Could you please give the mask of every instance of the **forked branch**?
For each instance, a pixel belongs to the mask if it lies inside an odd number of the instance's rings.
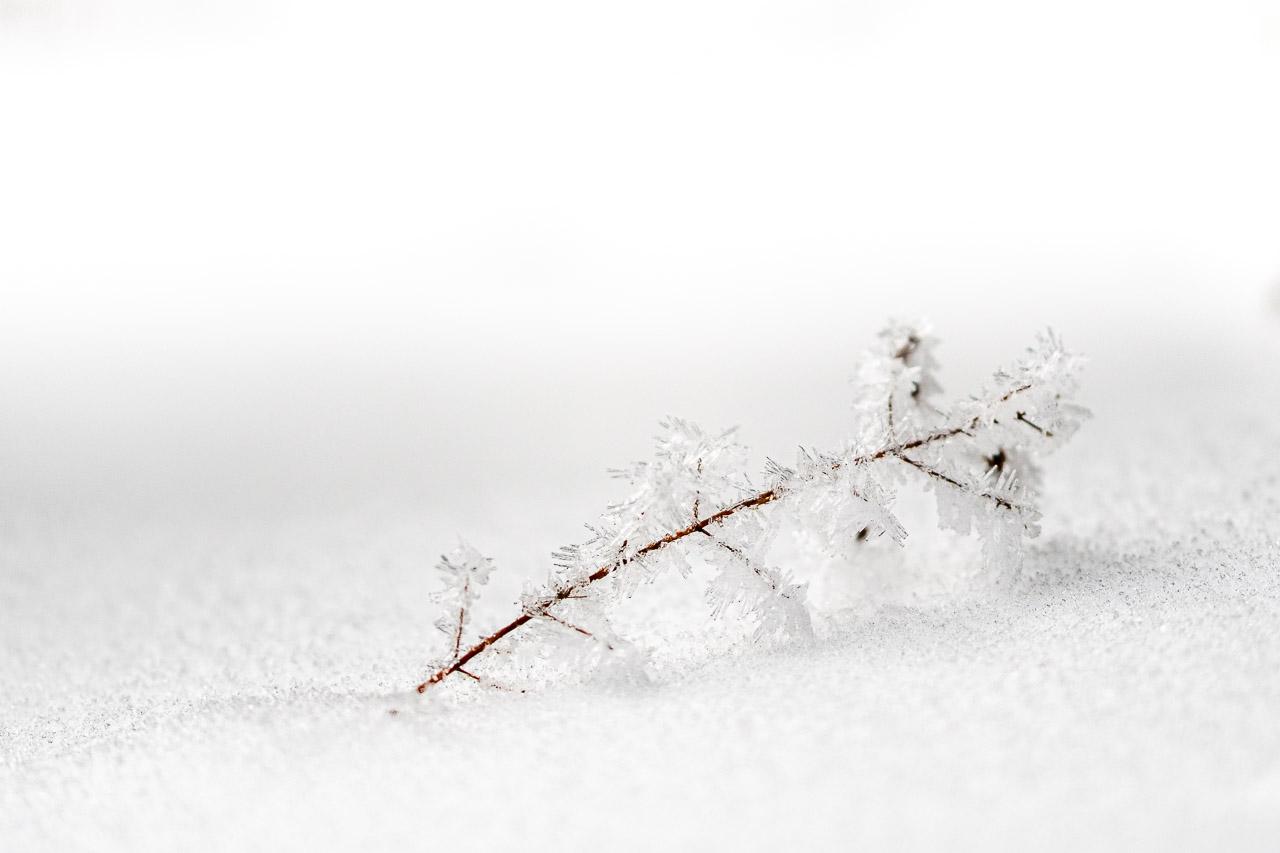
[[[464,672],[463,668],[498,642],[530,622],[538,615],[552,616],[544,609],[575,596],[583,589],[609,576],[625,566],[694,534],[706,533],[708,528],[719,525],[738,513],[758,509],[776,501],[782,494],[777,488],[770,488],[695,521],[686,527],[671,532],[642,546],[632,555],[602,566],[581,580],[555,590],[543,605],[543,613],[536,614],[526,611],[473,645],[447,665],[437,670],[415,688],[419,694],[456,672]],[[833,471],[846,466],[853,466],[893,456],[967,433],[966,427],[952,427],[849,459],[834,462],[830,467]],[[976,419],[967,428],[976,427]]]
[[[936,482],[940,524],[962,533],[974,531],[983,539],[985,560],[1015,556],[1023,537],[1036,535],[1035,458],[1052,450],[1075,429],[1088,413],[1071,403],[1081,359],[1067,352],[1052,333],[1041,336],[1020,362],[996,373],[993,387],[949,414],[932,399],[940,389],[934,375],[933,338],[924,327],[891,325],[859,367],[853,446],[877,448],[833,456],[803,455],[796,471],[770,463],[771,485],[739,499],[742,452],[729,433],[710,434],[683,420],[668,419],[652,460],[621,473],[634,483],[632,497],[610,509],[586,546],[567,546],[556,553],[556,565],[563,569],[540,594],[525,599],[517,616],[468,646],[464,640],[479,586],[484,584],[492,564],[465,544],[440,562],[446,586],[436,595],[448,615],[437,624],[448,637],[448,656],[416,687],[419,694],[455,674],[488,685],[484,670],[474,671],[471,664],[525,626],[540,619],[615,650],[612,631],[584,621],[573,603],[586,597],[607,601],[610,586],[591,588],[634,563],[645,563],[638,578],[652,577],[662,566],[670,547],[699,533],[719,547],[703,556],[709,561],[732,559],[707,589],[715,615],[734,603],[756,620],[758,636],[798,636],[812,631],[803,585],[764,562],[780,511],[754,512],[781,503],[836,550],[848,544],[860,548],[883,533],[901,544],[907,533],[892,512],[894,479],[878,475],[891,461],[901,462]],[[662,532],[655,519],[686,519],[688,524]],[[703,516],[704,507],[722,507]]]

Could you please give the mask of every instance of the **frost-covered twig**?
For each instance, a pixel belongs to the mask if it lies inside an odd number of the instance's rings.
[[[443,575],[443,587],[435,593],[434,599],[446,612],[436,623],[436,628],[450,638],[452,653],[455,657],[460,654],[464,635],[470,615],[470,611],[479,595],[479,587],[485,584],[492,569],[492,562],[463,541],[450,554],[442,555],[436,569]]]
[[[624,596],[668,566],[687,574],[690,554],[706,542],[702,559],[719,570],[707,593],[717,614],[736,603],[757,625],[757,635],[804,635],[811,631],[804,586],[765,562],[770,543],[784,513],[840,551],[886,534],[900,544],[907,534],[892,513],[899,468],[881,463],[899,462],[923,475],[937,493],[940,525],[963,533],[978,532],[989,563],[1016,561],[1023,538],[1038,535],[1036,456],[1052,450],[1074,431],[1088,412],[1070,402],[1082,360],[1066,351],[1052,332],[1041,336],[1020,362],[996,373],[989,388],[945,411],[932,401],[940,389],[935,377],[934,340],[925,326],[892,325],[881,334],[880,345],[864,357],[857,376],[853,438],[838,454],[816,454],[802,450],[795,469],[769,462],[769,483],[760,489],[741,476],[743,450],[728,433],[710,434],[679,418],[665,421],[654,460],[620,473],[635,485],[631,497],[609,509],[586,544],[567,546],[556,554],[558,570],[544,587],[525,596],[518,616],[467,645],[462,640],[478,587],[486,578],[491,564],[467,545],[440,564],[448,582],[439,599],[451,610],[439,626],[451,639],[449,650],[418,688],[419,693],[457,673],[482,681],[469,666],[530,622],[542,621],[595,641],[611,653],[630,644],[613,636],[601,613],[593,614],[599,624],[586,627],[565,611],[609,598],[592,592],[611,581],[611,596]],[[700,514],[706,505],[720,508]]]

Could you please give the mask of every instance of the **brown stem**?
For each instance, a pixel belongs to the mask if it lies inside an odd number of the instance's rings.
[[[973,491],[957,480],[945,473],[898,453],[896,458],[916,468],[927,475],[940,480],[962,491],[968,491],[978,496],[992,500],[998,507],[1017,512],[1023,512],[1024,509],[1001,497],[984,492]]]
[[[698,519],[686,527],[672,532],[639,548],[632,556],[619,559],[598,569],[586,577],[557,589],[547,602],[548,606],[573,597],[585,587],[603,579],[629,563],[696,533],[704,533],[708,527],[717,526],[741,511],[762,507],[779,499],[783,495],[778,489],[770,488],[736,503],[704,518]],[[468,663],[498,642],[535,618],[535,613],[525,612],[513,620],[482,639],[449,664],[439,669],[416,688],[419,693],[465,667]],[[961,434],[965,434],[977,424],[976,418],[966,427],[952,427],[937,431],[905,443],[887,446],[879,450],[844,461],[838,460],[830,465],[832,471],[851,465],[857,465],[895,455]]]
[[[778,592],[777,584],[741,549],[724,541],[703,529],[703,534],[711,538],[716,545],[732,553],[739,559],[774,592]]]
[[[1032,387],[1031,384],[1025,384],[1011,390],[999,398],[999,402],[1006,402],[1014,396],[1024,391],[1028,390]]]
[[[466,618],[466,608],[465,603],[460,608],[458,616],[458,622],[453,641],[453,655],[456,657],[460,650]],[[465,602],[469,591],[470,579],[469,573],[464,581],[461,599]]]
[[[1024,412],[1016,412],[1016,419],[1048,438],[1053,437],[1053,433],[1026,418]]]
[[[547,619],[560,625],[585,637],[595,640],[604,644],[609,650],[613,650],[613,646],[607,642],[602,640],[598,640],[594,633],[553,614],[548,610],[545,609],[537,611],[535,615]]]

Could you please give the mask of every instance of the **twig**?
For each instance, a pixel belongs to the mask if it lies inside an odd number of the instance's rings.
[[[775,592],[778,592],[776,582],[772,579],[741,549],[728,543],[704,529],[702,533],[712,539],[716,545],[730,552],[738,558]]]
[[[462,639],[466,618],[466,606],[459,607],[458,622],[453,641],[453,653],[455,657],[459,652],[461,648]],[[470,588],[470,578],[469,575],[463,585],[462,596],[462,600],[465,601]]]
[[[1020,507],[1001,497],[985,492],[973,490],[947,474],[901,454],[897,454],[898,459],[916,468],[927,475],[940,480],[960,490],[991,500],[999,507],[1020,513],[1025,512],[1025,508]]]
[[[1025,412],[1016,412],[1016,419],[1045,436],[1045,437],[1050,438],[1053,436],[1053,432],[1045,430],[1045,429],[1025,417]]]
[[[451,663],[437,670],[416,688],[420,694],[456,672],[504,638],[525,625],[552,605],[576,596],[582,589],[607,577],[624,566],[696,533],[705,533],[708,527],[718,526],[739,512],[757,509],[778,500],[783,493],[774,487],[753,495],[640,547],[632,556],[620,558],[612,563],[602,566],[586,577],[557,589],[549,598],[541,610],[534,612],[527,611],[479,641]],[[960,426],[943,429],[901,444],[887,446],[876,451],[845,460],[831,462],[830,470],[835,471],[847,466],[854,466],[892,456],[900,456],[904,452],[964,434],[977,425],[979,420],[975,417],[966,427]]]
[[[536,612],[534,615],[559,624],[568,629],[588,638],[597,639],[594,633],[553,614],[549,610],[543,609]],[[601,640],[608,648],[613,649],[612,645],[602,640]]]

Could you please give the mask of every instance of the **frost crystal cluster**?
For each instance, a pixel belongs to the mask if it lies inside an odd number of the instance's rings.
[[[893,512],[897,488],[906,477],[917,477],[935,492],[940,526],[981,539],[985,561],[996,566],[1017,565],[1024,540],[1039,534],[1037,459],[1067,439],[1089,413],[1072,402],[1082,358],[1067,352],[1053,333],[1043,333],[1016,364],[996,372],[986,388],[946,409],[940,404],[933,339],[927,326],[892,324],[857,367],[853,425],[846,445],[830,453],[802,450],[793,467],[769,462],[762,485],[744,476],[745,450],[730,431],[713,433],[674,417],[663,422],[653,459],[615,473],[630,484],[630,494],[589,525],[590,539],[557,550],[550,579],[523,595],[518,616],[486,635],[470,632],[469,614],[491,569],[490,561],[465,544],[439,563],[446,584],[436,597],[445,614],[437,624],[448,643],[419,692],[456,674],[477,682],[494,684],[482,668],[491,657],[519,654],[521,637],[537,629],[586,645],[598,665],[643,665],[644,653],[610,627],[608,606],[667,572],[689,576],[696,566],[713,567],[705,592],[713,615],[733,614],[750,622],[758,639],[804,637],[813,633],[805,586],[767,560],[773,539],[784,524],[798,528],[835,553],[853,553],[869,540],[884,537],[901,545],[908,534]]]

